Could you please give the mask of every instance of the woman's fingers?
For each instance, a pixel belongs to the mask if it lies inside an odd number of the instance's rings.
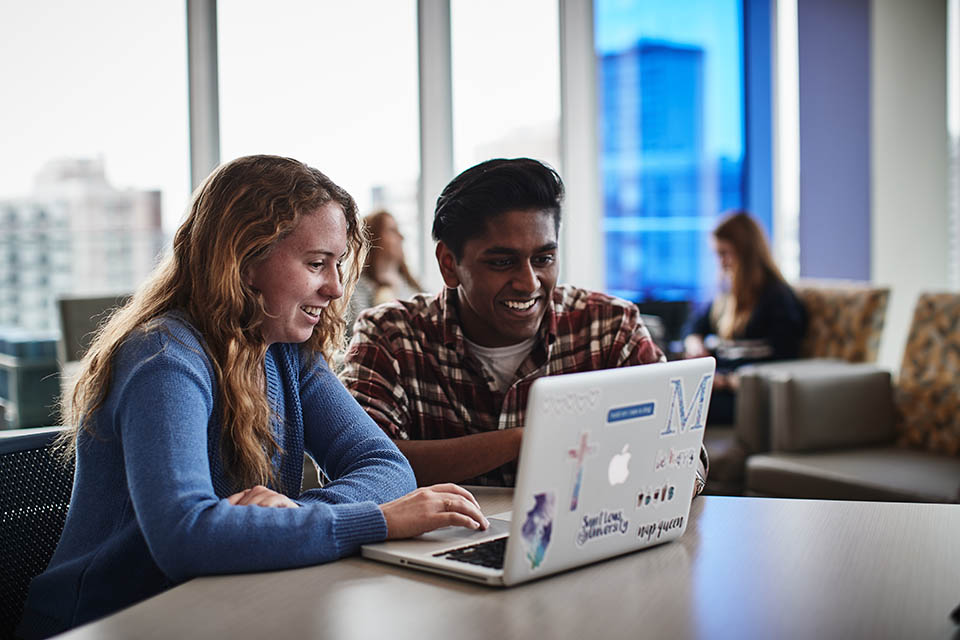
[[[480,506],[476,499],[469,491],[458,485],[451,483],[445,483],[443,484],[433,485],[430,489],[441,492],[453,493],[465,498],[471,502],[479,510]]]
[[[284,495],[261,485],[257,485],[242,492],[231,495],[227,499],[230,504],[241,506],[254,506],[287,508],[296,508],[300,506]]]
[[[486,529],[489,525],[473,495],[455,484],[442,484],[418,489],[411,493],[380,506],[388,525],[388,538],[401,538],[414,536],[446,526],[461,526],[473,529]]]
[[[489,527],[489,522],[483,514],[473,495],[458,486],[466,495],[456,492],[450,493],[451,497],[445,504],[444,513],[455,514],[461,514],[468,517],[477,523],[481,529],[485,529]]]
[[[233,494],[227,497],[228,502],[232,505],[238,505],[240,500],[249,492],[249,489]]]

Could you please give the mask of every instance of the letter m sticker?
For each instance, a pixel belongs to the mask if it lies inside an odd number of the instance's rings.
[[[688,430],[694,430],[703,428],[705,423],[707,406],[706,397],[713,375],[704,373],[688,406],[685,402],[685,395],[682,378],[671,379],[672,393],[665,429],[659,433],[661,437],[673,435],[678,432],[682,433]],[[674,428],[676,417],[676,429]]]

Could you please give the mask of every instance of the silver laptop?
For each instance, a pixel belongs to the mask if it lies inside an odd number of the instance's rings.
[[[535,380],[530,392],[512,511],[489,518],[491,525],[486,532],[451,526],[411,539],[362,546],[363,557],[491,585],[509,586],[676,539],[686,530],[715,368],[713,357],[657,364],[545,377]]]

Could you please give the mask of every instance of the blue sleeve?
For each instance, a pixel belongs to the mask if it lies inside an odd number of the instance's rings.
[[[304,425],[304,445],[330,481],[322,488],[304,492],[299,500],[339,503],[371,500],[379,504],[402,496],[416,489],[416,480],[408,461],[321,360],[303,376],[300,391]]]
[[[168,577],[178,581],[205,574],[274,570],[329,561],[355,552],[362,543],[385,539],[386,521],[374,500],[337,504],[315,503],[299,508],[271,508],[251,506],[234,506],[216,496],[211,478],[207,432],[213,409],[213,382],[202,353],[171,341],[164,345],[155,335],[141,340],[153,342],[153,348],[128,361],[136,364],[117,367],[112,395],[116,394],[113,426],[121,439],[129,493],[136,519],[155,562]]]

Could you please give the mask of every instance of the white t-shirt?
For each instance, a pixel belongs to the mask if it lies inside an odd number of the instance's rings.
[[[534,347],[537,338],[535,336],[525,341],[504,347],[484,347],[464,338],[469,349],[478,359],[489,374],[494,378],[498,392],[502,392],[508,388],[514,380],[517,369]]]

